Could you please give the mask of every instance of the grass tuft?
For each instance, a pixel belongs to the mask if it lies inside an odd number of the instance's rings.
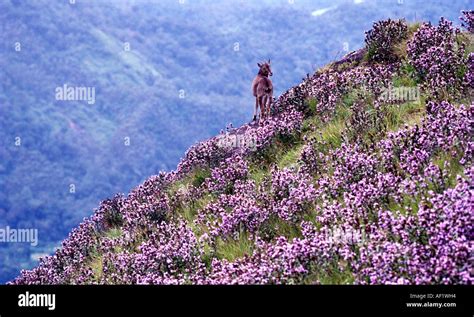
[[[247,255],[250,256],[253,252],[254,246],[253,242],[249,238],[248,233],[242,231],[239,235],[238,239],[229,239],[225,241],[220,238],[217,239],[216,246],[216,254],[219,259],[225,259],[232,262]]]

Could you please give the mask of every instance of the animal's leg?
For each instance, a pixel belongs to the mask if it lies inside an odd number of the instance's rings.
[[[255,108],[254,112],[253,121],[255,121],[257,116],[258,104],[258,97],[256,97],[255,102]]]
[[[266,120],[267,118],[267,108],[268,96],[265,95],[264,100],[264,116]]]
[[[265,104],[265,117],[268,118],[269,118],[270,114],[271,96],[267,95],[266,95]]]
[[[269,117],[270,117],[271,109],[272,99],[273,99],[271,95],[268,95],[267,98],[267,104],[266,109],[267,113],[266,116]]]
[[[262,120],[263,112],[263,106],[264,108],[263,101],[263,96],[259,96],[258,98],[258,102],[260,109],[259,120],[259,122],[261,118]]]

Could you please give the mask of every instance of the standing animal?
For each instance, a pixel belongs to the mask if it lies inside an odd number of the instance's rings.
[[[270,60],[269,58],[268,62],[261,63],[257,63],[259,70],[258,74],[254,79],[252,85],[252,90],[253,94],[256,99],[255,104],[255,108],[253,120],[255,121],[257,118],[257,111],[260,106],[260,113],[259,120],[267,118],[270,114],[270,109],[272,101],[273,95],[273,86],[269,76],[272,76],[273,74],[271,70]]]

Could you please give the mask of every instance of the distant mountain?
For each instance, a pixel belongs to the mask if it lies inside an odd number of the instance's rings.
[[[33,1],[1,0],[0,8],[0,228],[35,228],[39,230],[39,243],[37,247],[16,243],[0,244],[0,283],[16,276],[20,268],[32,268],[41,254],[51,254],[68,232],[86,216],[90,215],[98,202],[119,192],[127,192],[150,175],[162,170],[173,170],[190,145],[216,134],[230,122],[239,127],[251,119],[254,104],[249,86],[257,70],[256,62],[269,58],[273,61],[276,96],[299,82],[305,75],[355,49],[363,46],[363,31],[370,28],[374,20],[391,17],[437,21],[441,14],[455,21],[469,1],[455,1],[428,6],[422,1],[389,2],[373,1],[358,2],[348,1],[296,1],[292,4],[287,1],[267,2],[238,1],[221,3],[213,1],[185,1],[183,5],[176,1],[74,1]],[[90,104],[83,100],[67,101],[56,99],[56,88],[65,86],[95,88],[95,103]],[[310,13],[334,5],[332,10],[315,17]]]

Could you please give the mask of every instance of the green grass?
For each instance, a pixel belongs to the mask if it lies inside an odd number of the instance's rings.
[[[449,164],[448,170],[448,178],[446,182],[446,186],[451,188],[455,186],[457,182],[456,179],[458,175],[465,176],[463,172],[464,168],[459,162],[461,155],[458,155],[458,157],[454,158],[448,152],[442,151],[436,154],[433,159],[433,163],[443,170],[446,170],[444,166],[447,161]]]
[[[278,167],[281,168],[293,166],[296,164],[299,158],[300,153],[303,146],[302,144],[299,144],[285,152],[283,154],[278,160],[277,163]]]
[[[193,179],[188,175],[183,178],[172,183],[166,190],[167,193],[170,197],[175,195],[179,190],[185,188],[191,183],[191,179]]]
[[[312,115],[304,120],[302,124],[302,133],[310,133],[316,129],[321,126],[321,123],[318,115]]]
[[[219,259],[226,259],[229,261],[234,261],[247,255],[251,255],[253,251],[254,247],[253,242],[249,239],[248,234],[244,231],[242,231],[239,236],[237,240],[231,239],[225,241],[220,238],[218,238],[216,246],[216,254]]]
[[[340,120],[341,121],[336,121],[328,125],[323,129],[321,131],[322,139],[332,148],[339,148],[342,143],[342,132],[344,129],[344,121]]]
[[[211,176],[211,170],[208,168],[204,168],[200,167],[202,168],[197,168],[190,172],[181,179],[177,181],[173,182],[173,183],[167,190],[168,195],[174,195],[177,191],[190,185],[197,187],[204,183],[205,179]]]
[[[404,104],[387,105],[387,112],[385,118],[387,129],[389,131],[395,131],[405,124],[410,125],[416,124],[420,122],[425,113],[425,109],[424,102],[423,98],[419,101],[412,102],[402,103]]]
[[[466,57],[472,52],[474,52],[474,35],[468,32],[461,32],[457,37],[457,42],[460,43],[464,43],[466,47],[465,56]]]
[[[409,209],[410,210],[410,214],[417,214],[419,206],[421,200],[419,197],[405,194],[403,195],[402,196],[402,201],[398,203],[391,200],[390,201],[387,205],[388,210],[392,211],[393,212],[399,212],[403,215],[407,215],[407,210]]]
[[[103,259],[102,255],[98,255],[95,257],[93,257],[90,263],[90,267],[92,270],[94,277],[95,280],[98,281],[101,279],[103,270]]]
[[[307,103],[310,113],[314,115],[316,112],[317,104],[317,100],[313,98],[309,100],[308,101]]]
[[[283,156],[286,151],[290,150],[297,144],[301,143],[301,134],[290,136],[283,138],[281,136],[277,136],[272,142],[269,146],[262,151],[257,156],[253,156],[250,160],[250,163],[260,167],[269,166],[277,162]]]
[[[344,123],[350,114],[349,106],[353,103],[355,97],[351,94],[343,97],[343,101],[337,106],[333,118],[327,123],[321,121],[318,115],[313,115],[303,121],[302,126],[302,134],[298,135],[288,142],[284,142],[278,141],[273,143],[266,155],[267,159],[263,162],[267,165],[274,162],[280,168],[290,167],[297,165],[300,154],[303,147],[303,136],[312,137],[318,137],[322,135],[323,140],[327,143],[329,148],[336,148],[340,146],[342,142],[341,134],[344,128]],[[264,177],[268,175],[268,171],[265,168],[259,167],[255,160],[250,168],[250,178],[255,180],[258,185]],[[311,98],[308,102],[308,107],[313,107],[312,112],[316,110],[316,100]]]
[[[421,25],[421,23],[417,22],[415,23],[409,23],[408,26],[408,31],[407,38],[402,40],[401,42],[396,44],[393,49],[396,56],[400,58],[402,61],[407,55],[407,46],[408,42],[412,39],[413,34],[418,30]]]
[[[205,179],[211,176],[211,172],[209,168],[202,168],[195,170],[194,173],[191,184],[196,187],[199,187],[204,183]]]
[[[324,141],[332,148],[336,148],[340,146],[342,142],[341,134],[344,128],[344,122],[351,113],[347,106],[353,102],[352,95],[345,98],[341,104],[336,107],[335,114],[332,120],[327,123],[322,123],[317,115],[311,116],[303,121],[302,131],[305,132],[307,137],[316,137],[321,134]],[[277,142],[273,144],[268,152],[268,156],[271,157],[270,162],[266,161],[263,163],[275,163],[280,168],[295,166],[298,162],[299,157],[303,146],[303,135],[300,135],[289,143]],[[250,169],[250,178],[255,180],[258,185],[264,177],[268,175],[268,170],[258,166],[257,162],[252,163]],[[314,103],[314,100],[310,100],[308,104]],[[314,129],[310,129],[311,125]]]
[[[343,98],[342,103],[337,106],[335,112],[334,117],[327,123],[321,123],[318,118],[310,118],[311,122],[316,125],[316,130],[311,132],[306,135],[309,137],[318,137],[321,135],[323,140],[326,142],[329,148],[336,148],[340,146],[342,142],[342,132],[344,129],[345,122],[350,114],[349,106],[354,102],[354,97],[351,95],[345,95]]]
[[[119,238],[122,234],[122,232],[121,228],[111,228],[113,229],[109,229],[105,234],[106,237],[113,239]]]
[[[277,235],[278,236],[282,236],[286,237],[290,241],[295,238],[301,238],[302,234],[299,225],[293,224],[286,221],[284,221],[278,218],[276,218],[271,221],[271,226],[273,226]]]
[[[466,48],[466,55],[467,57],[470,53],[474,52],[474,35],[470,34],[466,35],[468,36],[470,40],[469,40],[467,45]]]
[[[347,264],[347,263],[343,265],[345,269],[340,270],[339,266],[335,263],[333,263],[326,268],[317,267],[313,264],[311,269],[312,273],[302,282],[305,284],[314,284],[316,283],[324,285],[348,285],[353,284],[355,279]]]
[[[263,181],[265,177],[269,176],[269,172],[266,168],[264,169],[261,168],[254,164],[251,164],[249,167],[249,179],[254,180],[257,186]]]
[[[416,72],[415,68],[411,65],[405,62],[404,62],[400,68],[400,74],[394,76],[392,82],[394,87],[416,87],[418,83],[417,78]]]
[[[409,23],[408,26],[408,38],[412,38],[410,37],[420,28],[421,24],[420,22],[415,22],[413,23]]]
[[[354,278],[353,273],[349,270],[347,270],[341,271],[337,269],[333,269],[323,273],[326,273],[324,274],[320,273],[319,280],[322,285],[351,285],[353,284],[355,279]]]
[[[178,214],[182,215],[190,226],[193,222],[200,209],[204,208],[207,204],[214,200],[214,197],[211,195],[204,195],[204,196],[178,210]]]

